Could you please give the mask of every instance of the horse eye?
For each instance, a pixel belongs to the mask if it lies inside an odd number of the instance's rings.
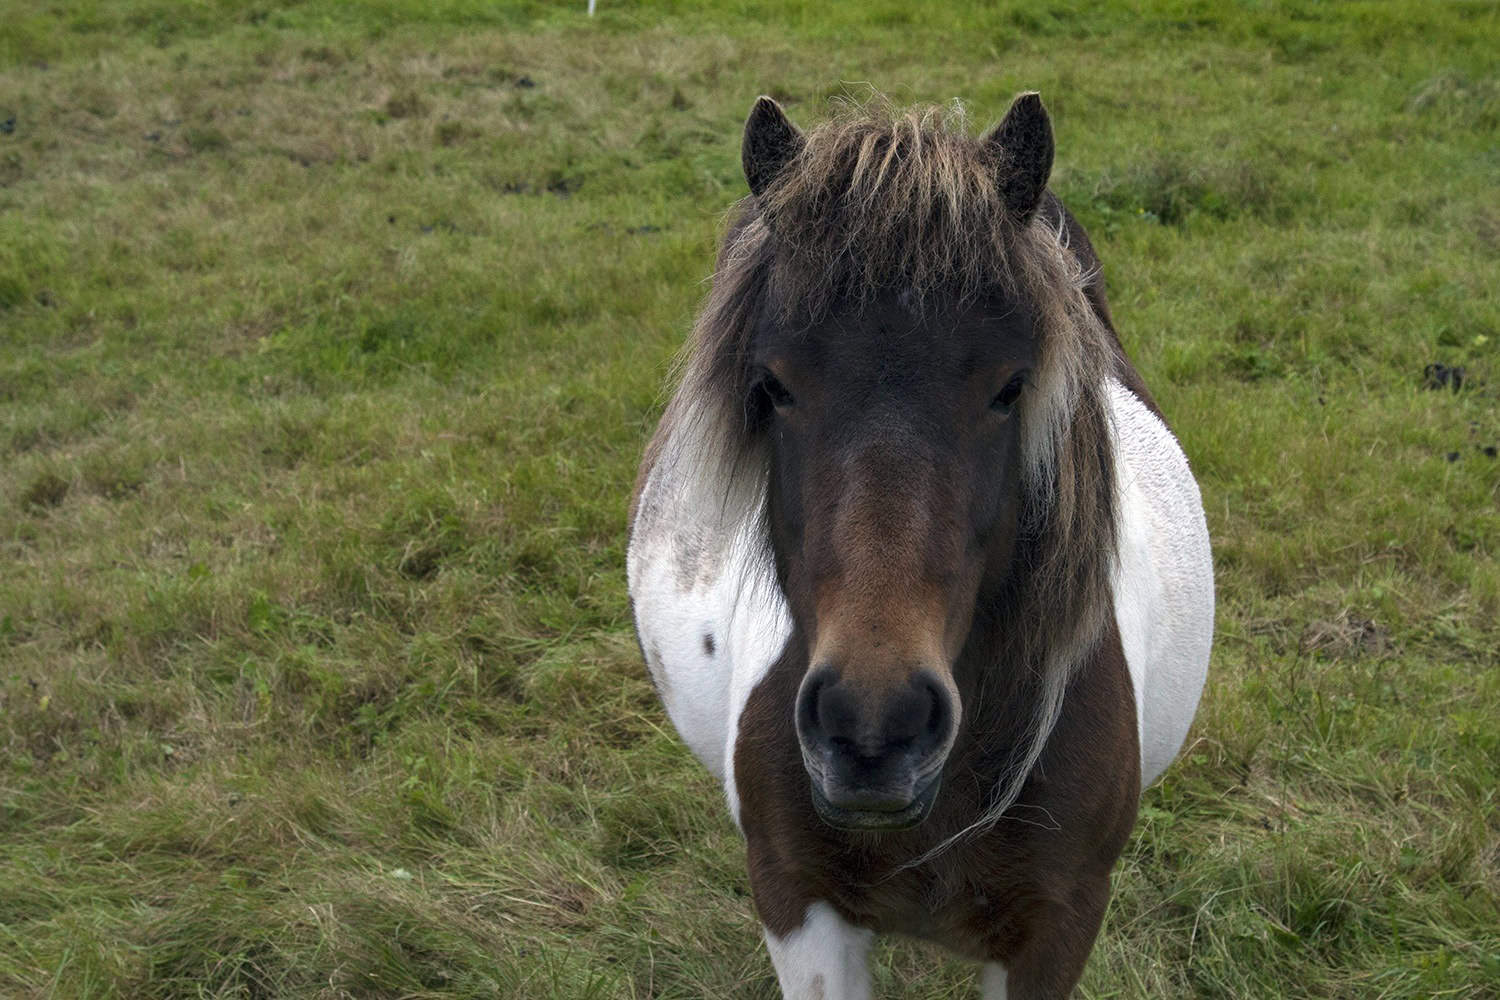
[[[777,409],[784,409],[794,405],[795,399],[788,389],[769,371],[762,371],[756,386]]]
[[[1025,374],[1018,374],[1012,378],[992,400],[989,409],[1002,413],[1009,413],[1021,394],[1025,384]]]

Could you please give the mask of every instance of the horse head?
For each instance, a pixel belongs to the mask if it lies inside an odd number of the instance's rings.
[[[745,172],[764,222],[771,261],[745,353],[746,425],[766,440],[768,533],[775,566],[808,664],[795,702],[795,727],[818,815],[836,827],[879,830],[911,827],[927,817],[964,719],[965,694],[954,667],[973,632],[977,609],[992,607],[1010,582],[1027,522],[1028,446],[1049,430],[1046,382],[1042,309],[1009,258],[1042,201],[1054,150],[1050,122],[1037,96],[1020,96],[999,126],[981,139],[940,146],[914,121],[885,131],[804,137],[768,97],[756,102],[742,142]]]

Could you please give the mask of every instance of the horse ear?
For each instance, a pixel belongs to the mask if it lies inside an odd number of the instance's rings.
[[[779,171],[800,152],[804,141],[802,133],[788,119],[776,101],[767,96],[760,96],[751,110],[745,126],[742,148],[742,164],[751,192],[758,196],[769,186]]]
[[[1039,205],[1049,177],[1054,155],[1054,140],[1049,116],[1037,92],[1028,92],[1017,97],[1001,122],[984,141],[998,153],[1002,165],[998,179],[1003,199],[1013,215],[1023,221],[1029,220]]]

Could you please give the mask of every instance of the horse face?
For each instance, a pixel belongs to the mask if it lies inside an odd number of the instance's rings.
[[[770,445],[769,520],[778,575],[807,648],[808,668],[796,699],[795,722],[816,809],[827,822],[843,828],[902,829],[921,822],[930,810],[963,714],[952,667],[969,633],[981,581],[1004,581],[1014,551],[1020,508],[1020,413],[1038,354],[1030,314],[1022,302],[993,300],[965,309],[919,315],[894,296],[794,333],[764,320],[753,348],[751,419],[762,423]]]

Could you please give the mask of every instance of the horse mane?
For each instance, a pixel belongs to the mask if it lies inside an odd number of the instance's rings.
[[[972,136],[961,104],[896,110],[879,100],[863,105],[845,105],[831,120],[808,131],[802,149],[761,194],[740,201],[722,244],[712,287],[694,328],[680,386],[665,417],[695,440],[692,460],[715,459],[719,467],[697,472],[716,484],[724,523],[763,517],[768,454],[760,431],[747,420],[748,361],[756,325],[772,310],[774,320],[804,326],[840,308],[859,309],[883,292],[899,291],[914,308],[968,303],[997,290],[1027,299],[1033,310],[1042,348],[1032,390],[1021,399],[1024,520],[1011,582],[998,606],[980,610],[1002,620],[1009,637],[995,655],[1030,674],[1037,703],[1027,738],[1002,768],[1001,780],[979,823],[959,835],[991,825],[1014,802],[1056,722],[1069,678],[1102,636],[1111,611],[1110,587],[1117,537],[1114,460],[1106,381],[1116,371],[1116,343],[1083,291],[1095,275],[1069,248],[1059,212],[1038,211],[1023,221],[1008,210],[1001,193],[1007,157],[990,142]]]

